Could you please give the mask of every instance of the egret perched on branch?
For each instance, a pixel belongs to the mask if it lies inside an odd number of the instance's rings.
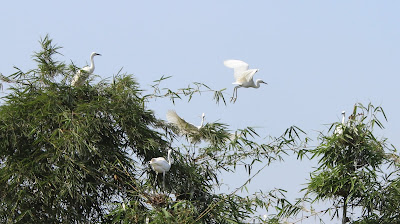
[[[181,135],[185,135],[189,141],[189,142],[194,143],[200,141],[199,131],[203,128],[205,118],[205,114],[203,112],[202,114],[202,118],[200,126],[196,126],[192,124],[185,121],[185,120],[178,116],[176,112],[172,110],[169,110],[166,115],[168,122],[172,124],[177,127]]]
[[[259,88],[261,83],[268,84],[261,79],[257,79],[255,83],[253,80],[253,75],[254,77],[255,73],[259,71],[259,69],[249,69],[248,70],[249,66],[247,63],[240,60],[227,60],[223,62],[226,67],[234,69],[234,77],[236,81],[232,84],[238,85],[234,87],[233,95],[231,101],[235,102],[237,98],[237,89],[242,87],[247,88],[251,87],[252,88]]]
[[[156,181],[159,173],[163,173],[163,184],[165,188],[165,173],[169,171],[172,163],[171,160],[171,155],[172,149],[169,149],[168,152],[168,162],[162,157],[152,158],[149,162],[149,163],[152,168],[156,173],[156,176],[154,184],[154,186]]]
[[[334,134],[339,135],[341,135],[343,133],[343,129],[345,124],[345,111],[342,111],[342,120],[341,125],[338,125],[335,129]]]
[[[102,55],[95,52],[93,52],[90,57],[91,64],[90,66],[86,66],[79,70],[75,75],[71,83],[71,86],[80,86],[85,82],[89,75],[93,73],[95,68],[93,57],[99,55],[97,56],[101,56]]]

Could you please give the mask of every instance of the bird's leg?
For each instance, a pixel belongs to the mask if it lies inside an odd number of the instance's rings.
[[[153,184],[154,188],[157,180],[158,172],[156,172],[156,175],[155,180]]]
[[[233,90],[233,95],[231,101],[232,103],[236,103],[237,97],[237,90],[239,87],[240,86],[235,86],[235,88]]]
[[[237,96],[237,87],[234,87],[233,96],[232,94],[231,102],[235,103]],[[236,99],[235,96],[235,92],[236,94]]]
[[[165,172],[163,172],[163,187],[165,191]]]

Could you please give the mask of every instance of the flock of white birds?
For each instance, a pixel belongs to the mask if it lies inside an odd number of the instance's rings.
[[[249,69],[249,65],[247,63],[240,60],[227,60],[223,62],[225,66],[234,70],[234,75],[235,81],[233,84],[235,85],[232,97],[231,102],[236,102],[237,98],[237,89],[242,87],[245,88],[259,88],[261,83],[268,84],[259,78],[254,82],[253,78],[255,74],[260,70],[258,69]],[[170,110],[167,114],[167,118],[168,122],[177,127],[180,132],[180,134],[188,136],[195,133],[200,131],[204,124],[205,114],[202,114],[202,118],[201,125],[197,127],[194,125],[187,122],[183,119],[174,111]],[[90,74],[94,72],[95,67],[93,57],[102,55],[94,52],[90,56],[91,64],[80,69],[78,71],[74,76],[71,82],[71,86],[77,87],[85,84]],[[165,187],[165,173],[169,171],[172,163],[171,158],[172,149],[168,149],[168,161],[163,157],[152,158],[149,164],[156,173],[155,183],[157,179],[158,174],[161,173],[163,174],[163,183]]]
[[[261,83],[264,84],[268,84],[261,79],[257,79],[254,83],[253,77],[260,69],[249,69],[249,65],[247,63],[240,60],[227,60],[223,62],[225,66],[234,70],[234,74],[235,82],[231,84],[235,85],[231,101],[236,103],[237,97],[237,89],[242,87],[245,88],[259,88]],[[202,120],[200,126],[196,126],[192,124],[187,122],[183,119],[175,112],[175,111],[171,110],[167,112],[167,121],[178,128],[180,134],[188,136],[197,132],[204,126],[205,114],[202,114]],[[155,184],[159,173],[163,173],[163,184],[165,187],[165,173],[169,171],[171,167],[172,163],[171,158],[172,149],[168,149],[168,161],[163,157],[152,158],[149,162],[149,164],[156,173]],[[71,86],[80,86],[85,84],[90,74],[94,72],[95,67],[93,57],[102,55],[95,52],[94,51],[90,56],[91,65],[83,67],[76,73],[71,82]],[[341,127],[345,125],[345,111],[342,111],[342,125],[337,126],[333,134],[341,135],[343,132],[343,127]]]

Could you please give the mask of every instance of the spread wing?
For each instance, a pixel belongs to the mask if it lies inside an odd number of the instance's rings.
[[[253,77],[255,72],[251,71],[254,69],[250,70],[248,70],[249,66],[247,63],[240,60],[226,60],[225,62],[224,60],[224,65],[229,68],[233,68],[234,70],[234,77],[237,83],[243,83],[248,81]]]
[[[242,71],[248,70],[249,65],[245,62],[240,60],[226,60],[225,62],[224,60],[224,65],[229,68],[231,68],[235,70]]]
[[[199,130],[193,125],[185,121],[185,120],[178,116],[176,112],[172,110],[169,110],[166,115],[168,122],[173,124],[179,128],[179,130],[186,134],[186,133],[195,132]]]
[[[258,70],[259,69],[252,69],[245,71],[248,72],[245,77],[246,77],[247,82],[251,81],[251,79],[252,81],[255,74]]]
[[[251,70],[247,70],[243,72],[242,72],[236,76],[235,75],[236,82],[232,84],[241,84],[245,83],[250,82],[253,80],[253,77],[258,70],[259,69],[249,69]]]

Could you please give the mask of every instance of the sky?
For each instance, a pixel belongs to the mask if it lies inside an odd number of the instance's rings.
[[[345,110],[350,114],[355,103],[372,104],[383,107],[388,119],[384,130],[377,133],[398,147],[400,143],[400,106],[398,102],[399,91],[400,29],[400,1],[346,1],[269,1],[265,0],[243,1],[233,0],[205,1],[70,1],[58,2],[48,1],[6,1],[0,9],[1,38],[0,45],[0,73],[6,75],[13,74],[15,65],[25,71],[35,67],[31,57],[34,51],[39,51],[39,40],[47,34],[62,48],[59,59],[82,67],[89,62],[90,53],[94,51],[103,54],[95,58],[96,69],[94,73],[102,77],[111,79],[120,69],[135,76],[143,89],[151,91],[150,85],[162,76],[173,76],[162,85],[171,89],[184,87],[193,82],[201,82],[217,90],[227,88],[225,96],[228,101],[233,91],[233,71],[222,64],[225,59],[238,59],[247,62],[251,68],[261,69],[254,77],[262,79],[269,84],[257,89],[239,89],[236,104],[218,105],[212,100],[212,94],[206,93],[194,97],[192,102],[180,101],[174,105],[167,100],[158,100],[148,105],[163,120],[167,111],[173,109],[188,121],[198,125],[201,113],[205,113],[207,122],[217,121],[229,124],[232,130],[249,126],[255,127],[262,136],[280,136],[290,125],[295,125],[306,131],[316,145],[318,132],[328,130],[328,124],[340,121],[341,111]],[[292,157],[287,157],[284,162],[274,164],[267,168],[250,183],[249,192],[270,190],[276,187],[287,189],[290,198],[302,195],[297,193],[304,185],[315,162],[299,161]],[[233,174],[220,176],[229,186],[230,191],[243,184],[237,177],[245,173],[240,170]],[[301,223],[314,223],[316,220],[305,220]]]

